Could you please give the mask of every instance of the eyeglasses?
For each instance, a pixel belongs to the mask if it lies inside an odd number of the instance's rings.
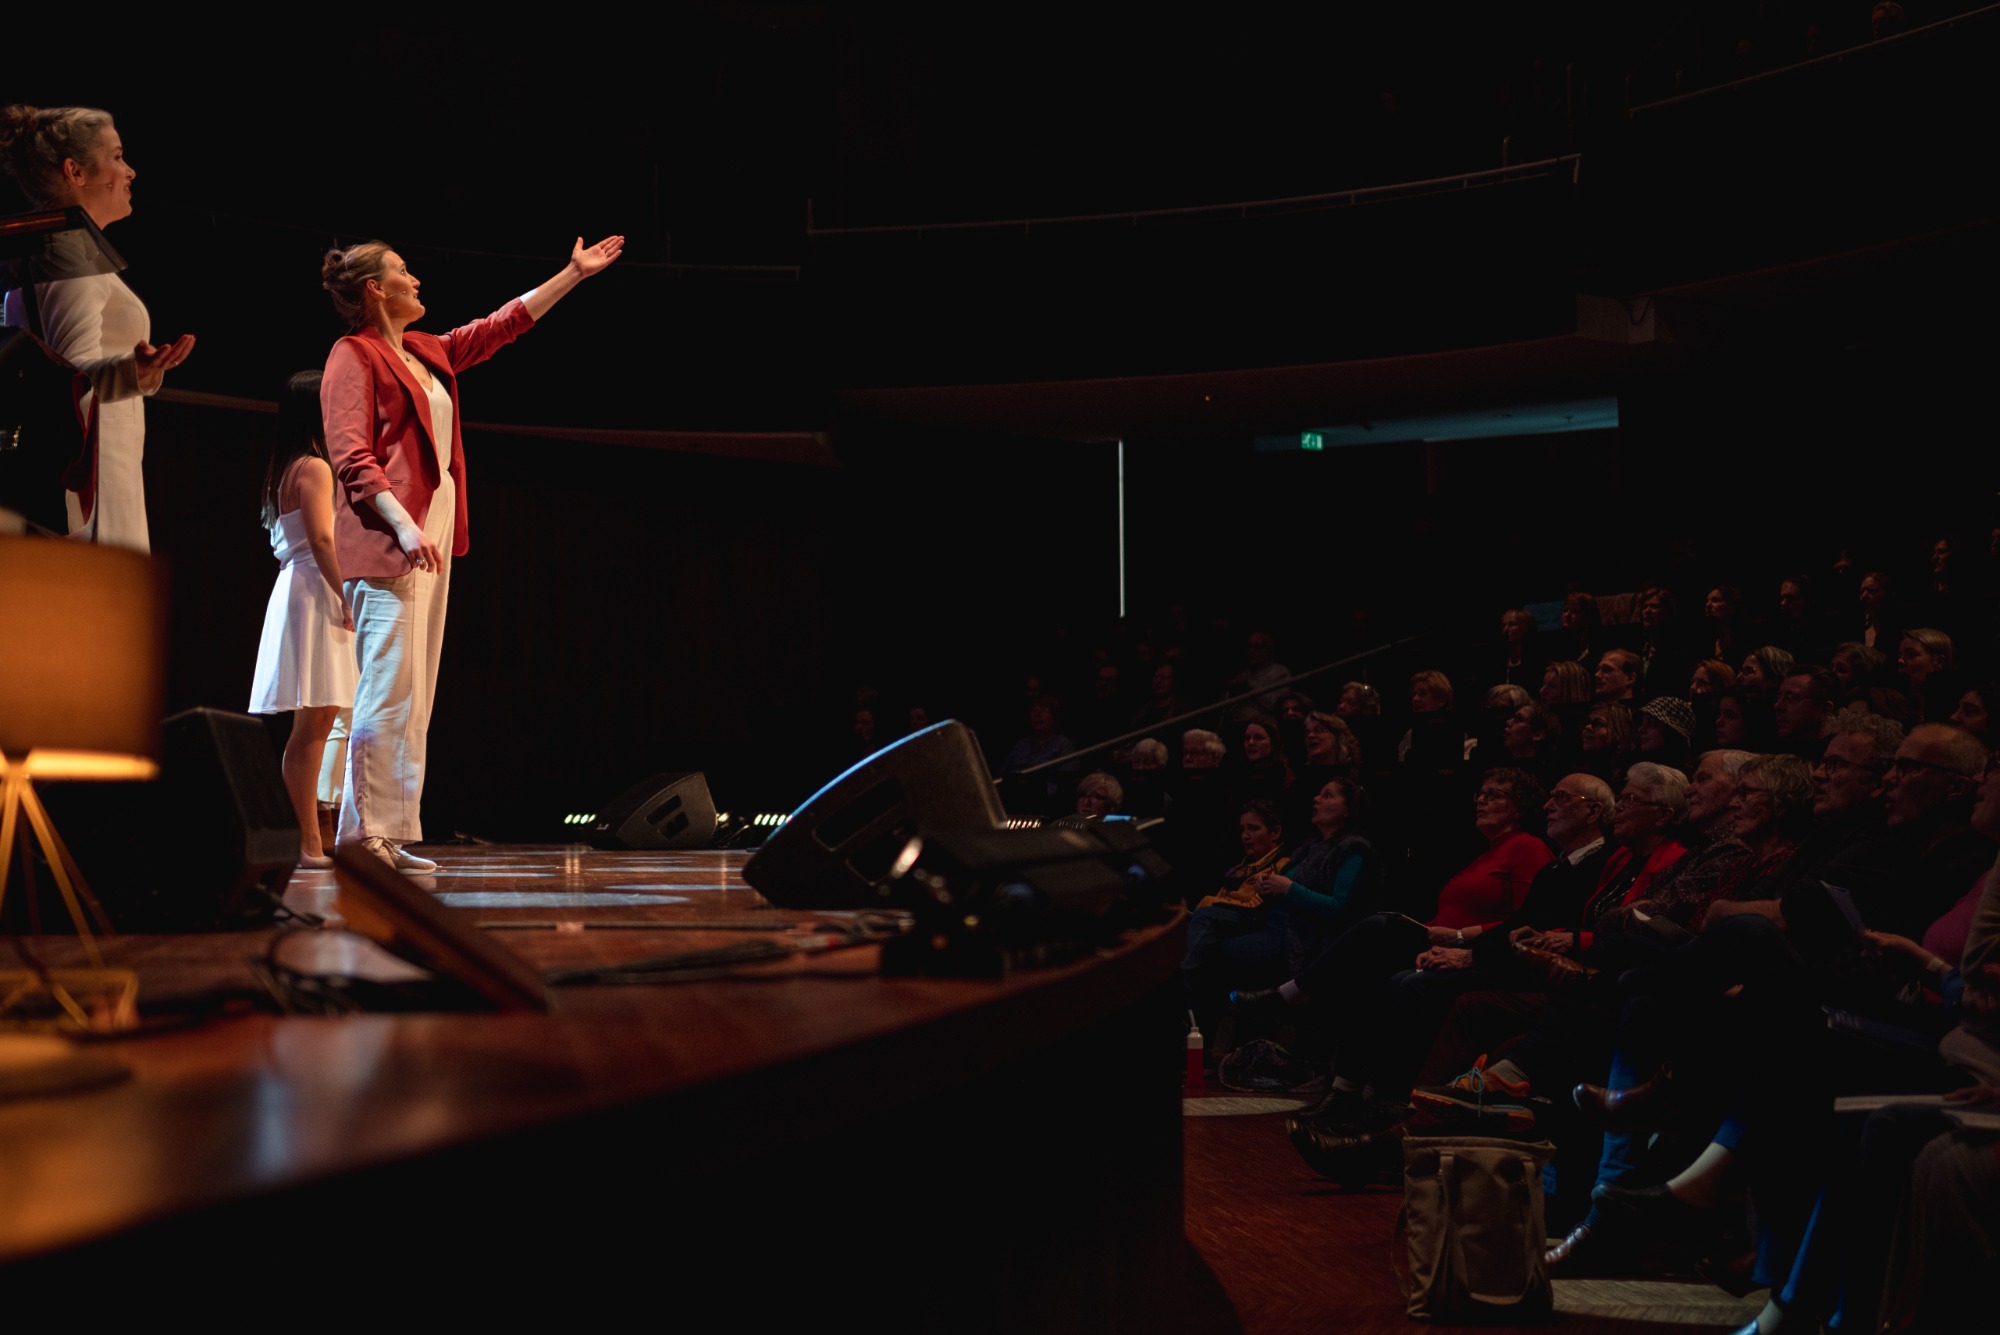
[[[1474,794],[1474,803],[1503,802],[1513,802],[1512,794],[1504,792],[1490,792],[1482,790]]]
[[[1980,776],[1975,773],[1969,773],[1940,764],[1918,760],[1913,758],[1898,757],[1890,762],[1888,769],[1901,777],[1908,777],[1916,771],[1922,769],[1928,769],[1937,771],[1955,779],[1975,779]]]
[[[1890,766],[1853,762],[1837,756],[1827,755],[1821,758],[1817,764],[1831,776],[1849,770],[1862,770],[1872,774],[1881,774]]]
[[[1647,806],[1662,808],[1671,808],[1673,804],[1657,800],[1645,799],[1630,795],[1620,795],[1616,800],[1615,805],[1620,808]]]
[[[1754,795],[1771,795],[1775,790],[1769,787],[1740,784],[1734,789],[1736,796],[1748,797]]]

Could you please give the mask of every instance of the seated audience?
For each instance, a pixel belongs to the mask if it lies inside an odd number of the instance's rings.
[[[1230,999],[1234,1008],[1268,1021],[1288,1017],[1293,1009],[1312,1007],[1316,1013],[1304,1017],[1328,1037],[1324,1045],[1333,1057],[1331,1092],[1371,1097],[1374,1079],[1385,1063],[1379,1014],[1383,990],[1393,975],[1416,966],[1433,948],[1465,949],[1482,932],[1500,923],[1520,908],[1535,877],[1553,856],[1539,833],[1546,796],[1530,775],[1519,770],[1497,769],[1486,773],[1474,798],[1474,826],[1487,847],[1439,889],[1436,911],[1426,923],[1392,911],[1370,915],[1342,934],[1300,972],[1274,988],[1239,989]]]

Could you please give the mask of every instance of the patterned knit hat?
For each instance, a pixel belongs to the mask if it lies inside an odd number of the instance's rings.
[[[1679,698],[1660,696],[1653,699],[1643,706],[1640,712],[1651,717],[1678,735],[1683,744],[1691,743],[1696,716],[1690,702]]]

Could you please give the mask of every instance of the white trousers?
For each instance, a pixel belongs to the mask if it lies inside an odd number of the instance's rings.
[[[353,609],[359,677],[347,745],[346,783],[341,795],[338,843],[343,844],[380,836],[400,844],[422,841],[420,802],[426,764],[426,747],[446,612],[451,561],[448,507],[442,566],[436,574],[418,571],[393,579],[354,579],[344,585]]]

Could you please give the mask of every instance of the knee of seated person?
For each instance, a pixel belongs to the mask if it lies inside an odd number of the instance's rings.
[[[1703,935],[1710,936],[1718,941],[1743,946],[1762,946],[1775,945],[1784,939],[1783,929],[1775,920],[1758,913],[1737,913],[1716,921],[1704,931]]]

